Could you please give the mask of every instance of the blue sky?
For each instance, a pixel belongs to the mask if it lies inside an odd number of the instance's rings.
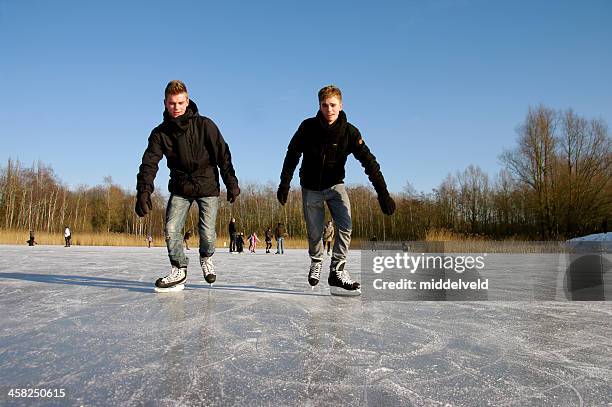
[[[1,142],[0,166],[10,157],[29,165],[37,159],[49,164],[69,186],[101,184],[107,174],[125,188],[134,188],[138,167],[150,130],[161,121],[164,84],[173,78],[185,81],[201,112],[217,122],[232,151],[239,180],[277,184],[287,144],[302,120],[317,113],[317,89],[332,82],[342,88],[347,119],[357,126],[380,163],[391,191],[400,192],[408,181],[419,191],[431,191],[449,174],[476,164],[493,176],[500,170],[499,153],[515,144],[516,130],[530,107],[541,103],[556,109],[572,108],[586,118],[601,118],[612,126],[612,1],[434,1],[362,2],[358,1],[162,2],[0,1],[0,136]],[[349,158],[346,183],[368,183],[358,162]],[[168,179],[164,161],[155,183],[164,189]]]

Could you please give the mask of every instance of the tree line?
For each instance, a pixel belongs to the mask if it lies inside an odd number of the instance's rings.
[[[495,239],[513,238],[524,239],[561,239],[604,230],[612,212],[612,145],[607,125],[602,119],[585,119],[571,110],[558,111],[542,105],[529,109],[523,123],[517,127],[516,145],[499,155],[504,168],[492,177],[473,164],[449,176],[430,192],[416,193],[408,181],[403,191],[393,195],[397,205],[396,213],[391,218],[381,214],[373,188],[361,185],[348,185],[347,190],[352,204],[353,236],[362,240],[376,236],[378,240],[422,240],[430,230],[445,230],[463,235],[477,235]],[[27,167],[11,159],[0,169],[0,228],[10,230],[30,230],[60,233],[66,225],[76,232],[98,232],[163,235],[166,197],[159,193],[153,194],[153,211],[144,218],[138,218],[134,212],[135,193],[114,183],[109,175],[101,185],[70,188],[63,183],[50,166],[39,162]],[[290,237],[306,238],[306,230],[302,215],[301,193],[299,187],[292,188],[286,205],[281,207],[276,198],[276,184],[243,184],[240,198],[232,206],[221,198],[217,220],[217,234],[227,236],[227,225],[232,216],[237,219],[239,229],[247,234],[255,231],[260,233],[282,221]],[[197,233],[197,206],[193,206],[185,227]]]

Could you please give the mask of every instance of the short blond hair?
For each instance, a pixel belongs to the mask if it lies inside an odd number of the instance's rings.
[[[172,95],[176,95],[184,93],[188,96],[188,93],[186,85],[181,81],[179,80],[171,80],[167,85],[165,89],[165,99]]]
[[[333,97],[337,97],[341,103],[342,101],[342,94],[339,88],[334,85],[329,85],[324,87],[319,90],[318,95],[319,102],[322,102],[327,99]]]

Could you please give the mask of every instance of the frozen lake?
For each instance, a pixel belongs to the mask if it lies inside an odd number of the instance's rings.
[[[232,255],[223,250],[214,255],[218,281],[212,289],[201,279],[196,250],[187,251],[191,261],[186,289],[178,293],[154,294],[153,281],[169,271],[166,249],[38,246],[0,246],[0,390],[0,405],[148,405],[152,406],[259,405],[544,406],[609,406],[612,401],[612,302],[494,301],[469,302],[379,301],[329,296],[326,267],[319,288],[311,290],[306,279],[309,262],[306,250],[288,250],[285,255],[248,254]],[[8,396],[10,389],[64,389],[64,398],[17,398]],[[348,268],[359,281],[360,252],[351,252]]]

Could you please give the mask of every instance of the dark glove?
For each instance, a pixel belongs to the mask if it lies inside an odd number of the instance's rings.
[[[281,205],[285,205],[287,201],[290,187],[286,185],[280,185],[277,191],[277,198]]]
[[[227,189],[227,201],[230,203],[234,203],[237,197],[238,197],[240,193],[240,189],[237,185]]]
[[[395,202],[389,194],[389,193],[385,191],[379,194],[378,197],[379,204],[383,213],[386,215],[392,215],[394,212],[396,208]]]
[[[152,210],[152,202],[150,197],[150,193],[146,191],[138,192],[136,198],[135,211],[139,217],[143,217]]]

